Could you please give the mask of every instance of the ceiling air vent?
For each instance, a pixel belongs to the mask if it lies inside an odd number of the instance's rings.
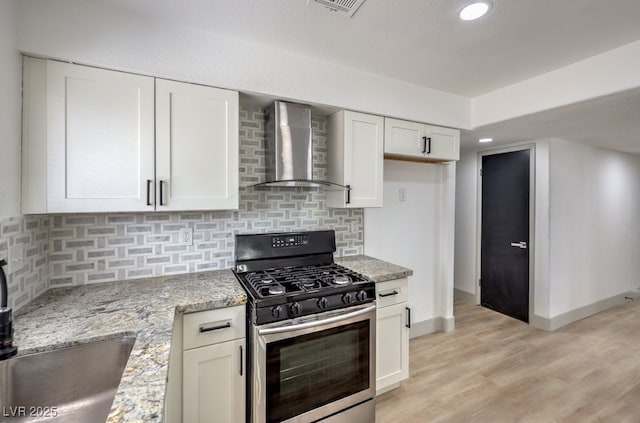
[[[365,0],[313,0],[317,3],[329,9],[334,12],[339,12],[337,13],[343,14],[349,17],[352,17]]]

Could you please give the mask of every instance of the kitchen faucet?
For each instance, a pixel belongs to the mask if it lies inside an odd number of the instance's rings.
[[[4,259],[0,259],[0,360],[5,360],[17,354],[17,347],[13,345],[12,309],[7,307],[8,303],[8,286],[5,273],[3,268],[7,263]]]

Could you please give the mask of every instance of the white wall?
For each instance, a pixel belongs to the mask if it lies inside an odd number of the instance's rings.
[[[0,5],[0,158],[0,217],[16,216],[20,214],[20,190],[21,178],[20,174],[21,152],[21,58],[17,48],[17,0],[1,0]]]
[[[143,16],[128,15],[102,4],[78,0],[19,0],[20,48],[26,53],[110,68],[199,83],[312,103],[321,104],[466,129],[470,122],[470,104],[467,98],[316,60],[269,47],[254,44],[196,29],[171,27],[170,22],[154,22]]]
[[[450,317],[446,302],[446,289],[452,293],[452,286],[447,286],[447,278],[452,276],[452,269],[447,269],[446,257],[442,255],[441,246],[447,235],[448,228],[444,227],[442,213],[446,187],[447,167],[443,165],[384,160],[384,207],[365,209],[364,249],[365,254],[412,269],[415,273],[409,280],[409,305],[412,310],[412,322],[420,322],[439,317]],[[406,189],[406,202],[399,201],[399,188]]]
[[[456,187],[455,232],[455,259],[454,284],[455,288],[470,295],[475,295],[477,279],[476,272],[476,234],[477,226],[476,222],[477,206],[476,190],[477,184],[477,152],[463,151],[457,164]]]
[[[534,238],[532,244],[534,248],[534,315],[548,319],[606,300],[640,286],[640,222],[636,221],[640,213],[640,157],[557,139],[531,141],[535,146]],[[465,152],[457,166],[456,209],[455,288],[471,295],[476,294],[477,268],[477,220],[478,152]]]
[[[477,151],[465,151],[457,165],[456,186],[454,285],[466,298],[475,297],[478,303],[477,282],[479,278],[478,250],[479,246],[478,197],[479,155],[494,152],[502,152],[515,148],[528,148],[534,145],[534,150],[531,156],[534,167],[534,194],[533,198],[534,216],[533,229],[535,234],[529,244],[534,248],[533,279],[534,315],[548,318],[549,302],[548,262],[549,248],[549,222],[548,218],[549,204],[549,138],[500,148]]]
[[[556,139],[551,145],[550,164],[550,306],[549,315],[553,317],[633,289],[640,286],[640,174],[640,157]]]

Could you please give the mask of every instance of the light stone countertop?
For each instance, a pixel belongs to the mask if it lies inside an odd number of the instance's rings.
[[[108,422],[162,422],[173,324],[176,313],[193,312],[246,304],[246,294],[230,270],[215,271],[63,288],[52,288],[14,314],[15,343],[19,348],[19,355],[50,350],[82,343],[115,337],[125,334],[135,334],[136,339],[109,415]]]
[[[354,271],[362,274],[377,282],[383,282],[396,279],[404,278],[413,275],[413,270],[406,268],[387,262],[364,255],[355,255],[357,256],[336,257],[335,262]]]
[[[56,349],[78,344],[132,334],[136,336],[136,341],[130,356],[109,415],[107,422],[162,422],[163,416],[171,340],[174,320],[177,313],[188,313],[245,304],[247,300],[246,294],[230,269],[209,272],[195,273],[72,287],[50,289],[14,314],[15,343],[19,348],[19,355]],[[335,258],[337,263],[380,282],[411,276],[412,270],[363,255]]]

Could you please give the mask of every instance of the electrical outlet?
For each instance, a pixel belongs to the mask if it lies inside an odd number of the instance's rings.
[[[193,228],[181,228],[179,232],[179,244],[184,245],[193,245]]]
[[[12,274],[21,270],[24,266],[24,253],[25,255],[24,245],[18,244],[9,247],[7,274]]]
[[[406,192],[406,188],[399,188],[399,201],[402,202],[406,202],[407,200]]]

